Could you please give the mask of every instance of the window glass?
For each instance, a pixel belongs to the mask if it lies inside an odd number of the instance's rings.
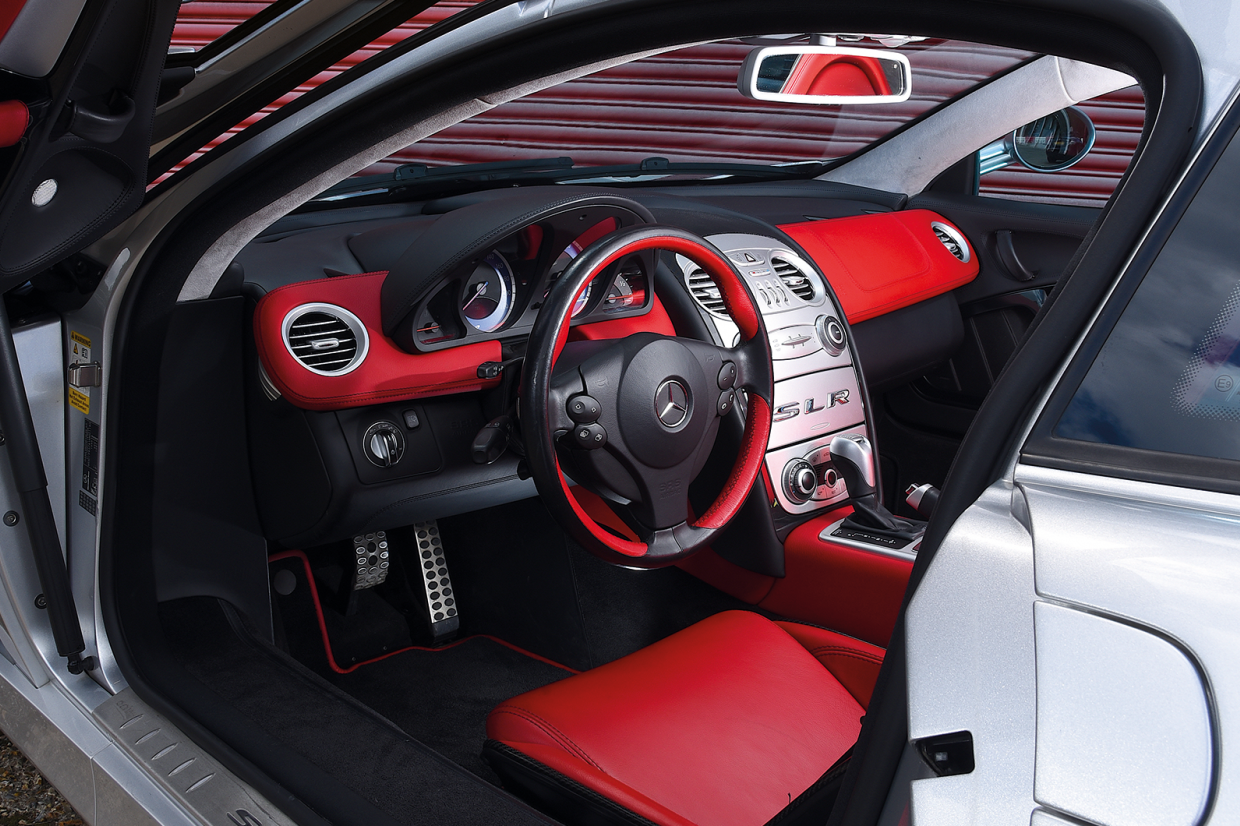
[[[1138,288],[1055,427],[1055,437],[1213,458],[1240,459],[1240,236],[1234,226],[1240,199],[1240,142],[1233,138]]]
[[[162,180],[244,129],[321,84],[383,50],[428,27],[474,5],[475,0],[441,0],[435,4],[324,70],[212,140],[165,175]],[[271,4],[274,0],[216,0],[212,2],[187,2],[180,6],[171,43],[171,51],[198,51]]]
[[[732,162],[764,164],[829,160],[852,154],[944,101],[1033,56],[1027,52],[963,42],[926,39],[906,43],[897,49],[909,58],[912,69],[912,95],[906,102],[875,105],[803,105],[754,100],[741,95],[736,86],[741,63],[754,45],[736,39],[689,47],[627,63],[511,101],[439,132],[365,170],[364,174],[388,171],[407,162],[433,166],[570,156],[576,166],[634,163],[648,157],[664,157],[673,162]],[[879,49],[888,48],[869,39],[848,45]]]
[[[1144,124],[1145,107],[1143,92],[1135,85],[1077,104],[1095,122],[1096,138],[1093,149],[1073,167],[1056,172],[1040,172],[1015,164],[982,176],[979,182],[979,194],[996,198],[1085,206],[1102,206],[1113,192],[1129,165],[1138,145]]]

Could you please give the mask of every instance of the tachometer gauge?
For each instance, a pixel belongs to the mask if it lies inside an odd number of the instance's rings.
[[[557,258],[551,268],[550,277],[552,284],[560,277],[583,248],[581,244],[575,241],[566,248]],[[576,300],[571,313],[571,317],[576,317],[586,306],[589,300],[593,286],[592,281]]]
[[[483,332],[494,332],[507,321],[513,309],[515,301],[515,278],[506,260],[497,252],[492,252],[478,266],[466,282],[462,295],[460,309],[467,322],[476,329]]]
[[[623,263],[616,273],[603,303],[606,312],[616,312],[641,305],[645,302],[646,280],[640,264],[632,259]]]

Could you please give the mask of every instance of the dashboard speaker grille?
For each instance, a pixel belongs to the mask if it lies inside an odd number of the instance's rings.
[[[805,302],[813,302],[816,293],[814,282],[794,264],[790,261],[781,257],[772,257],[771,261],[775,273],[786,288],[793,294]]]
[[[692,296],[697,303],[712,314],[724,318],[729,318],[719,289],[707,273],[699,268],[693,268],[687,276],[687,285]]]
[[[284,321],[284,337],[286,346],[295,359],[311,371],[326,375],[340,375],[351,371],[364,359],[367,348],[367,338],[364,326],[356,316],[344,309],[330,305],[305,305],[291,311]]]
[[[970,258],[970,251],[967,243],[961,235],[940,222],[932,222],[931,227],[938,239],[953,256],[962,262],[968,262]]]

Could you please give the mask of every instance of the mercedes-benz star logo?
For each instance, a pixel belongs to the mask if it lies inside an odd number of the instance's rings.
[[[689,396],[686,388],[680,381],[669,379],[661,384],[658,388],[655,395],[655,409],[657,417],[664,426],[670,428],[675,428],[685,421],[689,413]]]

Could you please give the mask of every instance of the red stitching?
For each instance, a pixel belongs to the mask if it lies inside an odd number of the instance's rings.
[[[491,712],[492,715],[506,713],[516,716],[540,728],[554,739],[564,741],[560,744],[566,747],[569,751],[601,772],[605,770],[588,756],[584,750],[552,724],[539,716],[523,708],[505,703]]]
[[[808,650],[816,657],[820,659],[819,655],[824,653],[839,656],[844,656],[866,661],[872,664],[882,664],[882,658],[869,653],[850,648],[835,646],[820,646]]]

